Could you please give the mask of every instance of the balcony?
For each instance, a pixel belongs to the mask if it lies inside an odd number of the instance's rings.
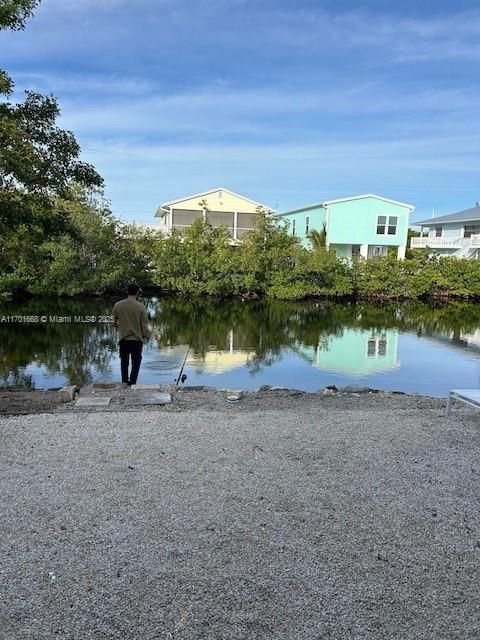
[[[412,238],[410,245],[412,249],[426,248],[435,249],[451,249],[456,250],[466,248],[480,248],[480,234],[476,235],[473,235],[467,238],[461,237],[438,237],[428,236]]]

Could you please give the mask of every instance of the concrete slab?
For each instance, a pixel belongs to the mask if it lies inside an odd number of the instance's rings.
[[[75,404],[75,407],[105,407],[110,404],[111,398],[109,397],[97,397],[87,396],[85,397],[78,398]]]
[[[60,389],[58,393],[60,394],[61,401],[65,403],[74,401],[79,388],[75,385],[69,385],[71,386],[66,386]]]
[[[157,384],[136,384],[131,386],[131,390],[134,391],[160,391],[160,389],[161,385]]]
[[[94,389],[105,390],[111,390],[116,388],[118,384],[110,382],[106,382],[100,381],[102,382],[97,382],[93,383],[93,387]]]
[[[125,396],[125,405],[128,406],[160,405],[163,405],[171,403],[171,394],[167,393],[155,393],[151,392],[137,393],[132,392]]]

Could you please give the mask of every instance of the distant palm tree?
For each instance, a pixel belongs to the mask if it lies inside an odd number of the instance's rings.
[[[321,231],[315,229],[310,231],[307,236],[311,244],[312,251],[316,251],[326,247],[326,236],[327,238],[326,229],[326,224],[324,223]]]

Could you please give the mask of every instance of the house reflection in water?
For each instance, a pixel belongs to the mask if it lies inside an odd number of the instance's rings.
[[[309,347],[299,346],[298,353],[311,362],[313,366],[336,373],[353,376],[362,376],[398,367],[398,329],[368,330],[345,329],[341,336],[330,336],[320,339],[318,347]]]
[[[241,350],[234,342],[234,333],[232,329],[229,333],[226,349],[222,350],[213,347],[202,356],[191,354],[187,357],[186,364],[198,373],[204,371],[213,374],[221,374],[239,367],[243,367],[247,365],[251,357],[255,355],[253,350],[251,351]]]

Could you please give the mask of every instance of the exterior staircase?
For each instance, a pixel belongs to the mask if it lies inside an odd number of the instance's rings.
[[[479,246],[466,245],[455,251],[452,255],[457,258],[472,259],[478,259],[479,255]]]

